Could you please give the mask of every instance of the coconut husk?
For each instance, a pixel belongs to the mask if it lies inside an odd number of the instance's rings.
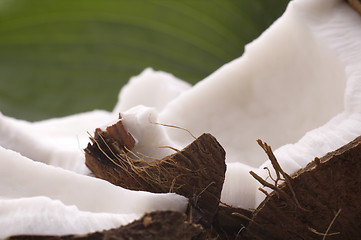
[[[241,240],[241,233],[243,229],[247,226],[252,216],[252,212],[248,210],[234,207],[226,205],[220,205],[214,220],[213,227],[213,231],[218,238],[215,239],[236,240]]]
[[[210,134],[203,134],[182,150],[175,150],[175,153],[162,159],[154,159],[131,151],[132,149],[134,140],[124,127],[120,119],[115,125],[109,127],[104,131],[100,129],[96,129],[93,137],[85,150],[86,164],[96,177],[103,179],[121,187],[133,190],[139,190],[157,193],[164,193],[173,192],[189,198],[189,207],[188,212],[190,217],[190,221],[201,224],[207,228],[211,225],[218,208],[226,170],[225,159],[225,151],[214,137]],[[125,142],[128,142],[132,144],[124,145]]]
[[[140,219],[123,227],[104,231],[81,235],[51,236],[28,236],[30,235],[14,236],[7,239],[10,240],[76,240],[109,240],[107,239],[118,240],[147,239],[152,240],[190,240],[202,232],[202,228],[200,225],[192,224],[186,220],[186,215],[180,212],[168,211],[157,211],[145,215]]]
[[[269,240],[294,239],[361,239],[361,136],[337,150],[329,153],[321,158],[317,158],[302,169],[290,176],[284,173],[278,164],[276,159],[273,154],[271,148],[266,144],[259,142],[268,155],[277,174],[277,179],[274,179],[275,184],[269,184],[253,173],[254,177],[264,185],[273,189],[273,193],[267,194],[266,198],[253,213],[252,219],[242,233],[242,239],[265,239]],[[285,182],[277,184],[278,180]]]

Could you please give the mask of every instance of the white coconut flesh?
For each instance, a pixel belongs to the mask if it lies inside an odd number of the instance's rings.
[[[107,229],[126,224],[138,218],[146,212],[161,210],[185,211],[188,202],[186,198],[173,194],[156,194],[139,191],[132,191],[118,187],[100,179],[76,173],[56,167],[33,161],[13,151],[0,147],[1,164],[0,173],[0,238],[17,234],[43,234],[42,230],[49,234],[69,234]],[[12,222],[17,224],[10,228],[6,227]],[[64,224],[58,229],[57,225],[63,220]],[[68,222],[71,213],[74,219]],[[88,219],[85,221],[74,221],[77,219]],[[71,231],[79,226],[79,231]],[[60,206],[57,210],[53,211],[56,206]],[[68,229],[70,223],[73,227]],[[42,225],[42,220],[47,223]],[[30,230],[24,233],[25,229]],[[3,222],[8,224],[1,224]]]
[[[53,200],[47,197],[41,196],[36,197],[12,199],[8,200],[0,200],[1,213],[0,224],[2,231],[0,233],[0,238],[4,238],[10,235],[19,234],[27,234],[50,235],[55,233],[60,235],[75,234],[84,234],[106,228],[116,228],[122,225],[124,225],[136,219],[140,218],[143,214],[135,213],[130,214],[100,213],[96,213],[84,211],[80,211],[76,206],[69,206],[64,204],[58,200]]]
[[[170,146],[180,149],[193,140],[187,131],[164,127],[154,122],[169,124],[187,129],[197,136],[206,131],[214,135],[226,150],[227,172],[221,200],[232,205],[245,208],[255,208],[265,196],[256,189],[260,186],[249,174],[250,169],[266,179],[267,173],[264,167],[272,167],[255,140],[259,138],[271,145],[282,167],[286,172],[291,173],[306,165],[310,161],[340,147],[361,134],[361,73],[359,48],[361,50],[361,17],[342,0],[293,0],[289,5],[284,15],[257,39],[248,45],[243,56],[225,65],[192,88],[169,74],[147,70],[134,79],[121,91],[117,105],[112,113],[98,111],[35,123],[30,123],[2,116],[0,120],[1,148],[0,172],[2,205],[6,211],[0,211],[0,222],[7,218],[15,219],[21,223],[10,231],[0,225],[2,237],[14,234],[29,234],[41,232],[41,227],[33,231],[20,216],[27,211],[26,222],[33,218],[37,222],[46,221],[50,210],[57,208],[54,223],[63,221],[70,214],[81,219],[86,215],[89,228],[78,227],[84,232],[112,228],[114,223],[123,223],[124,214],[139,214],[159,209],[171,209],[183,211],[187,201],[181,196],[128,191],[98,179],[82,175],[90,173],[84,166],[83,148],[88,140],[87,131],[92,133],[96,127],[105,126],[116,118],[121,110],[124,124],[137,140],[135,151],[159,158],[170,153],[170,149],[160,150],[161,146]],[[47,227],[55,230],[46,234],[69,234],[72,230],[64,225],[62,232],[55,227]],[[44,215],[35,210],[39,203],[44,209]],[[101,213],[105,213],[104,218],[95,218]],[[22,209],[21,215],[16,209]]]

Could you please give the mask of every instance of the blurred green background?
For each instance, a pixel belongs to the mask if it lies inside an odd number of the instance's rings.
[[[119,90],[131,77],[140,73],[144,68],[148,67],[169,72],[182,79],[192,83],[199,81],[227,62],[241,55],[244,49],[244,45],[257,37],[285,11],[288,0],[114,0],[99,1],[94,0],[0,0],[0,110],[3,114],[31,121],[62,116],[97,109],[111,110],[116,103]]]

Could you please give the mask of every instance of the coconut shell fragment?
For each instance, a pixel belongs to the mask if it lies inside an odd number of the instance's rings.
[[[291,239],[325,239],[329,240],[336,239],[361,239],[361,136],[337,150],[329,153],[321,158],[317,158],[302,169],[292,175],[290,180],[279,185],[275,184],[274,189],[253,213],[252,219],[242,233],[242,239],[266,239],[270,240]],[[266,147],[266,151],[269,156],[272,155],[271,149]],[[280,173],[280,178],[287,179],[288,177]],[[277,165],[272,165],[278,169]]]
[[[225,151],[214,137],[210,134],[204,134],[195,140],[181,151],[178,150],[173,154],[162,159],[155,159],[132,152],[130,147],[123,144],[126,142],[132,142],[130,134],[126,132],[121,120],[110,128],[108,127],[105,131],[97,129],[89,144],[85,150],[86,164],[96,177],[109,181],[109,182],[127,189],[147,191],[157,193],[164,193],[173,192],[184,196],[189,199],[189,211],[190,221],[201,224],[207,227],[211,225],[218,208],[226,170],[225,159]],[[116,136],[125,136],[126,140],[122,139],[117,139],[108,131],[112,129],[116,129],[122,133]]]
[[[76,240],[109,240],[107,239],[118,240],[147,239],[152,240],[190,240],[202,231],[202,227],[198,225],[186,221],[186,215],[180,212],[168,211],[157,211],[145,215],[140,219],[125,226],[114,229],[81,235],[51,236],[28,236],[30,235],[14,236],[7,239],[10,240]]]

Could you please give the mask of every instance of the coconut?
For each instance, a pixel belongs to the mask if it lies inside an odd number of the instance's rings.
[[[64,118],[31,123],[0,115],[1,193],[2,200],[14,201],[22,198],[44,196],[53,201],[61,201],[64,205],[56,216],[60,218],[68,206],[75,205],[79,210],[91,213],[141,214],[151,211],[168,209],[185,212],[188,201],[183,197],[173,194],[134,192],[112,185],[106,181],[90,177],[91,173],[85,166],[83,151],[88,141],[88,133],[115,120],[121,110],[125,128],[135,139],[133,150],[151,158],[163,159],[174,149],[183,149],[194,140],[188,132],[200,137],[203,133],[211,133],[225,150],[227,166],[221,200],[224,204],[247,209],[256,209],[265,198],[266,191],[257,191],[265,182],[257,183],[249,173],[251,171],[261,179],[267,179],[268,184],[278,177],[278,173],[272,169],[272,164],[264,155],[255,142],[259,138],[271,143],[275,147],[274,155],[283,173],[290,175],[308,164],[310,160],[335,150],[361,135],[361,71],[358,65],[361,55],[357,54],[361,46],[360,15],[343,0],[293,0],[289,5],[284,15],[258,38],[247,46],[243,56],[225,65],[192,88],[170,75],[148,71],[131,81],[120,94],[121,101],[113,112],[96,111]],[[333,212],[327,221],[329,225],[343,213],[332,207]],[[15,207],[1,218],[10,216],[23,222],[16,214]],[[17,232],[0,226],[1,233],[6,236]],[[160,74],[171,81],[156,81],[152,74]],[[110,226],[105,221],[96,226],[99,231]],[[166,88],[155,87],[154,91],[147,91],[147,86],[152,86],[153,82]],[[324,230],[309,226],[317,232],[325,234]],[[160,89],[171,94],[154,94]],[[19,200],[18,207],[25,206],[25,202]],[[45,209],[51,209],[50,204],[44,204]],[[31,208],[27,208],[31,217],[33,212]],[[46,221],[45,215],[37,221]],[[53,234],[63,234],[55,229]],[[115,204],[121,200],[125,201],[121,204]],[[161,145],[170,147],[160,149]],[[144,95],[132,94],[138,92]]]
[[[204,134],[197,138],[188,146],[184,149],[162,159],[147,158],[147,156],[132,152],[134,145],[134,139],[125,129],[121,119],[115,124],[107,127],[105,131],[98,129],[95,130],[95,135],[91,138],[92,144],[89,144],[85,150],[86,164],[96,176],[121,187],[134,190],[140,190],[157,193],[162,193],[173,192],[189,198],[189,207],[191,222],[196,223],[200,223],[204,226],[211,226],[218,207],[226,169],[225,160],[225,154],[224,150],[213,136],[209,134]]]

